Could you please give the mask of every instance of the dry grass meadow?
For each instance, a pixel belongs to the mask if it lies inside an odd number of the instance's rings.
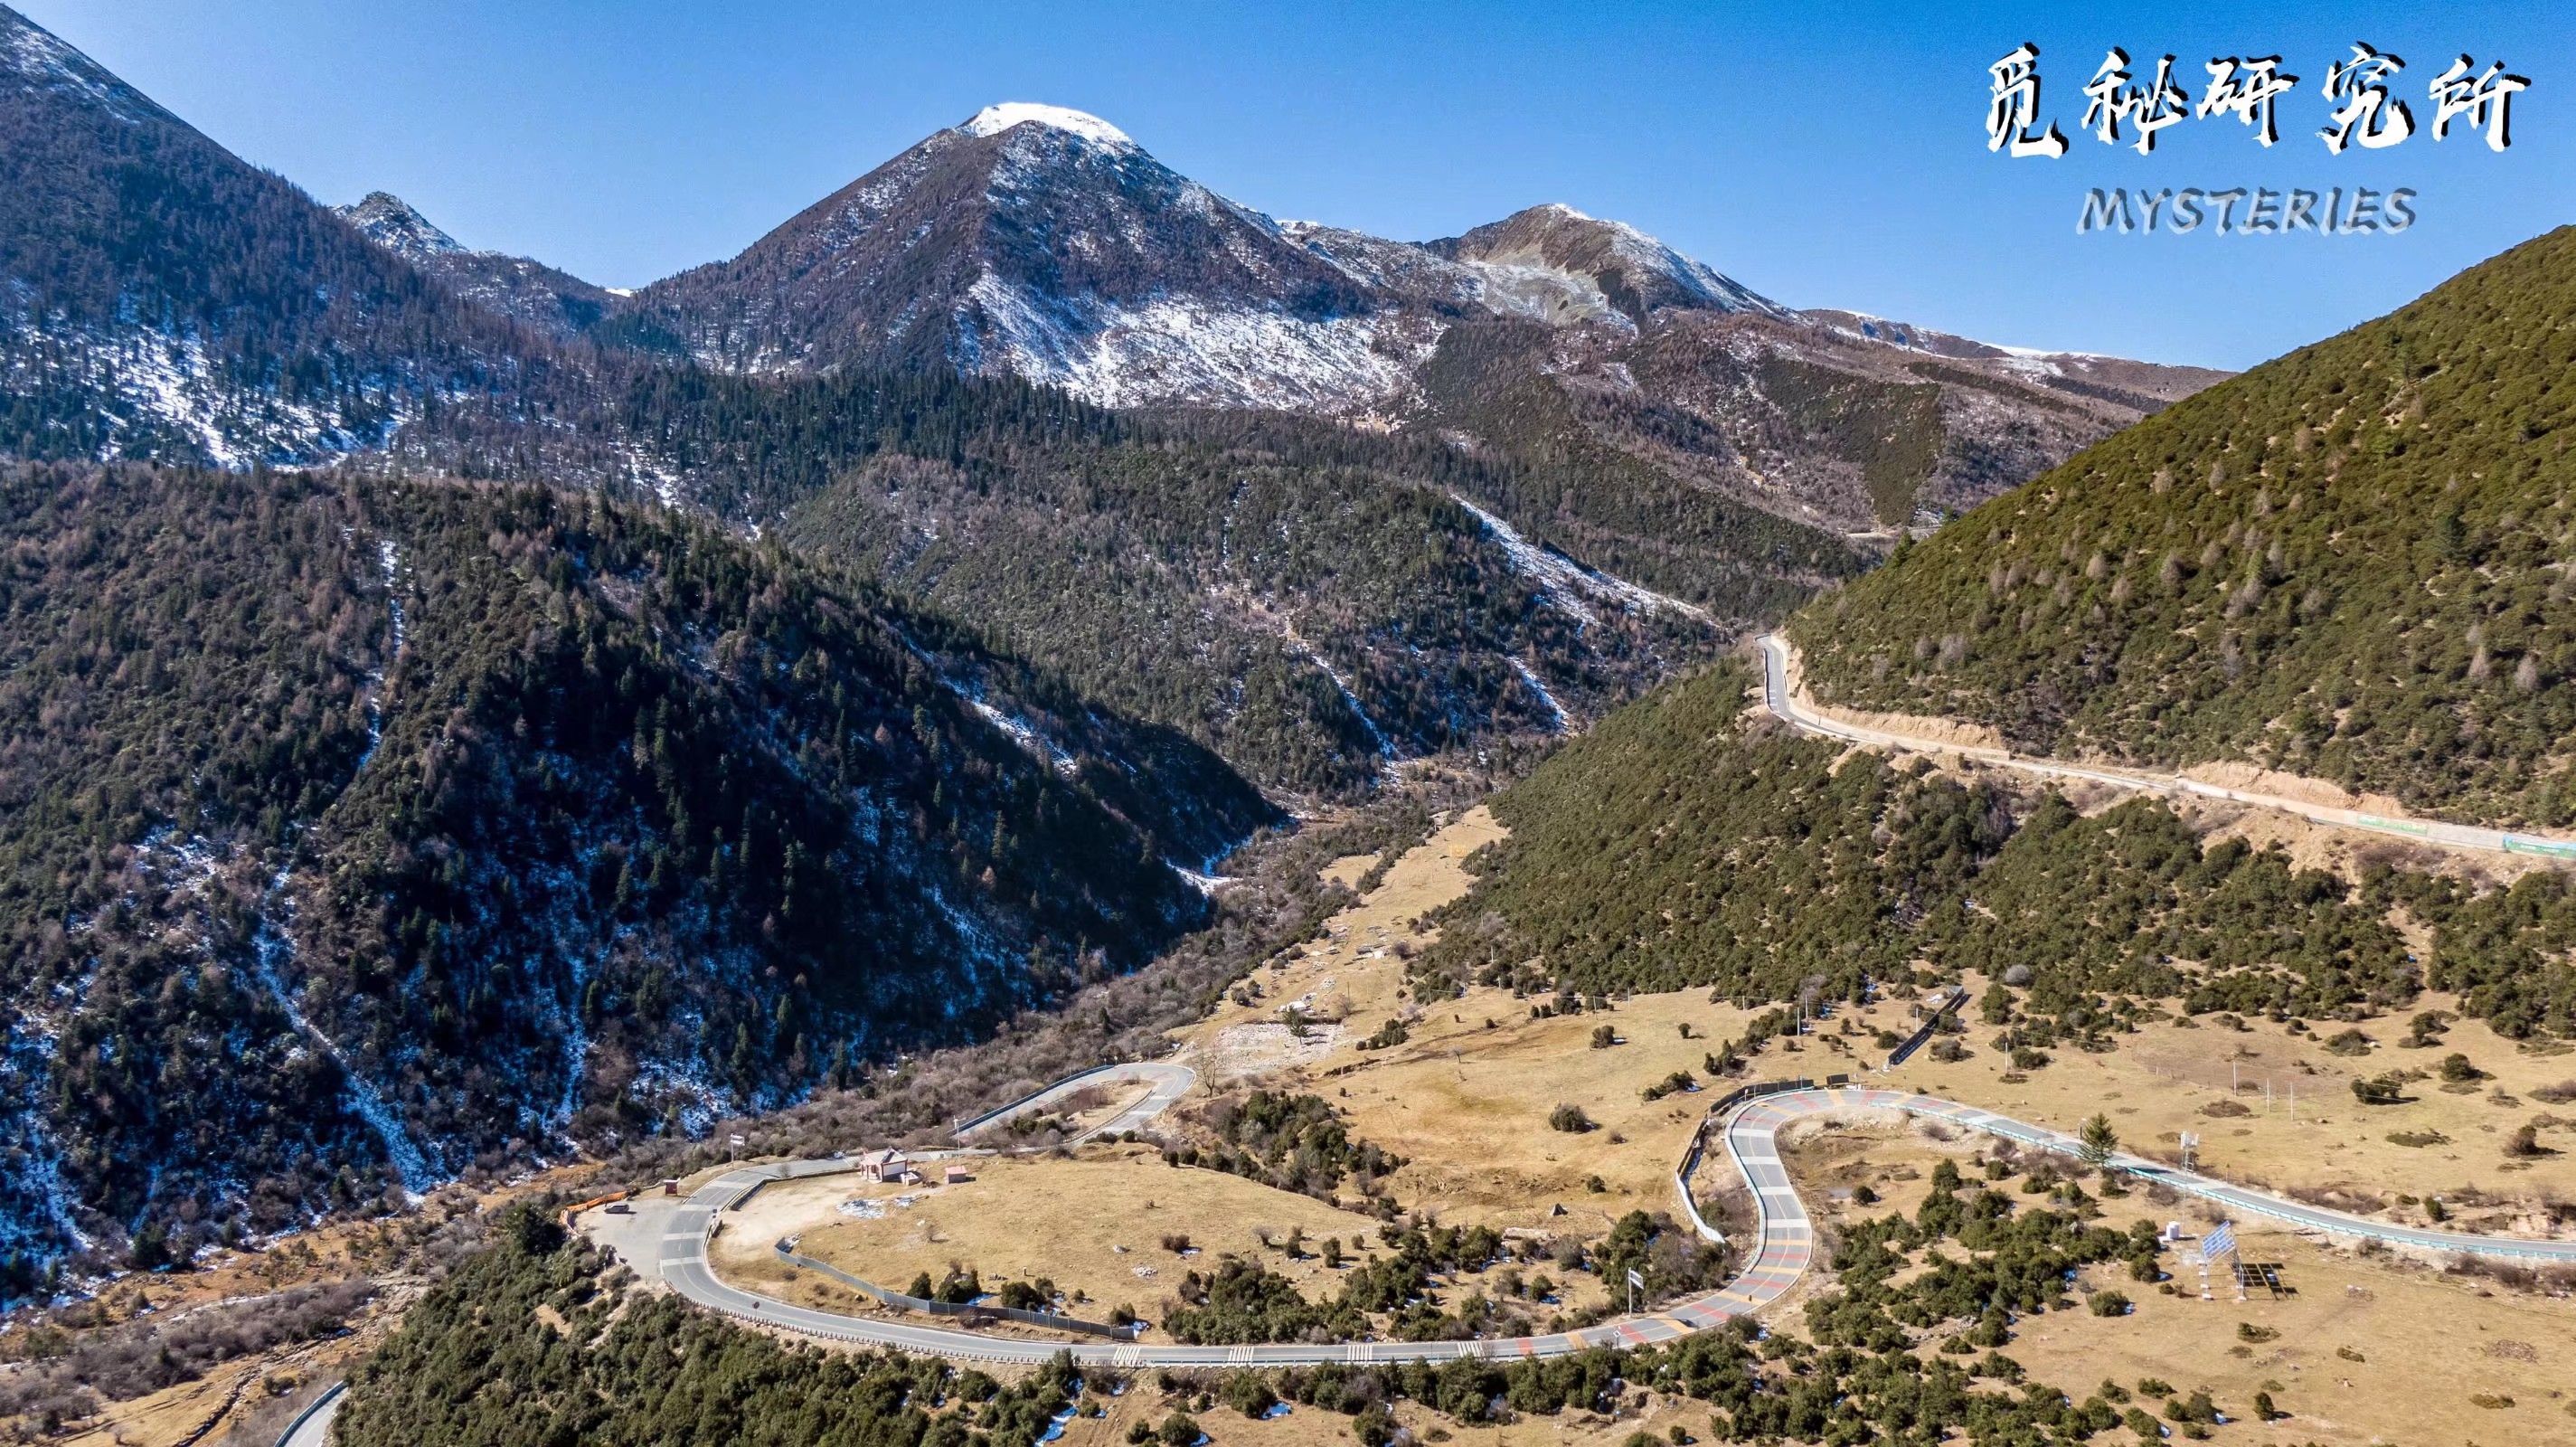
[[[713,1259],[730,1279],[821,1290],[823,1301],[848,1304],[848,1289],[785,1270],[776,1260],[771,1244],[781,1235],[799,1231],[801,1252],[900,1291],[921,1271],[938,1280],[954,1263],[975,1268],[989,1291],[1013,1280],[1050,1279],[1072,1299],[1071,1313],[1098,1319],[1122,1303],[1153,1319],[1183,1272],[1229,1253],[1256,1258],[1316,1296],[1333,1290],[1320,1260],[1293,1261],[1261,1240],[1302,1229],[1315,1245],[1336,1236],[1349,1245],[1375,1241],[1375,1219],[1222,1172],[1168,1167],[1148,1146],[1106,1144],[1082,1149],[1075,1158],[1002,1158],[978,1162],[973,1182],[936,1188],[860,1186],[847,1179],[826,1178],[766,1188],[729,1221]],[[878,1219],[851,1219],[838,1208],[851,1199],[870,1199],[885,1206]],[[1195,1252],[1186,1257],[1163,1248],[1163,1237],[1187,1235]]]
[[[2575,1443],[2576,1315],[2570,1302],[2447,1273],[2437,1264],[2332,1246],[2258,1221],[2237,1223],[2245,1259],[2276,1263],[2293,1296],[2277,1301],[2259,1290],[2241,1304],[2223,1282],[2202,1302],[2196,1275],[2166,1257],[2176,1295],[2137,1285],[2116,1264],[2089,1269],[2077,1290],[2112,1287],[2132,1297],[2134,1313],[2107,1319],[2076,1309],[2025,1318],[2004,1351],[2040,1380],[2082,1396],[2107,1379],[2130,1389],[2152,1377],[2187,1392],[2203,1388],[2237,1421],[2218,1430],[2221,1440],[2280,1444]],[[1935,1162],[1953,1158],[1974,1178],[1988,1145],[1973,1136],[1942,1141],[1923,1125],[1879,1113],[1794,1134],[1784,1157],[1823,1226],[1919,1206]],[[2191,1212],[2135,1195],[2101,1202],[2107,1223],[2183,1218],[2197,1232]],[[2245,1420],[2256,1391],[2268,1392],[2288,1419],[2263,1425]],[[1885,1198],[1868,1207],[1835,1196],[1864,1184]],[[2240,1335],[2240,1323],[2275,1335],[2255,1343]]]
[[[1262,1087],[1321,1095],[1344,1112],[1352,1134],[1408,1159],[1386,1185],[1403,1206],[1445,1222],[1594,1235],[1629,1209],[1672,1210],[1671,1171],[1712,1093],[1640,1096],[1676,1070],[1703,1077],[1704,1054],[1739,1033],[1753,1012],[1694,992],[1617,1000],[1608,1011],[1533,1020],[1528,1002],[1488,988],[1425,1009],[1406,997],[1405,959],[1432,937],[1416,921],[1467,888],[1466,858],[1502,832],[1481,808],[1458,817],[1391,867],[1379,887],[1332,921],[1323,939],[1273,961],[1174,1043],[1203,1073],[1203,1091],[1162,1123],[1177,1139],[1204,1093]],[[2545,1204],[2576,1198],[2576,1127],[2531,1092],[2576,1075],[2576,1054],[2520,1047],[2471,1020],[2453,1023],[2435,1048],[2406,1049],[2402,1017],[2363,1026],[2376,1044],[2357,1058],[2271,1023],[2156,1022],[2101,1056],[2057,1048],[2045,1068],[2014,1073],[1983,1025],[1970,1024],[1968,1059],[1942,1064],[1922,1055],[1883,1080],[2068,1130],[2105,1111],[2129,1148],[2166,1156],[2184,1129],[2203,1137],[2198,1161],[2217,1175],[2418,1223],[2426,1196],[2441,1196],[2456,1226],[2533,1235],[2551,1230]],[[2218,1440],[2269,1444],[2576,1443],[2576,1310],[2567,1302],[2445,1272],[2438,1263],[2356,1252],[2249,1222],[2239,1224],[2252,1257],[2280,1262],[2295,1297],[2211,1303],[2120,1283],[2138,1303],[2127,1318],[2056,1312],[2030,1320],[2007,1350],[2039,1379],[2076,1391],[2158,1377],[2242,1413],[2260,1389],[2292,1417],[2219,1427]],[[1353,1212],[1215,1172],[1167,1168],[1149,1149],[1101,1143],[1064,1155],[991,1162],[974,1184],[925,1193],[913,1209],[859,1222],[835,1214],[853,1188],[819,1181],[758,1197],[718,1251],[727,1274],[779,1283],[768,1242],[801,1229],[807,1250],[889,1285],[965,1261],[990,1285],[1043,1275],[1102,1304],[1130,1303],[1150,1317],[1184,1264],[1157,1244],[1164,1233],[1185,1234],[1206,1253],[1251,1254],[1320,1295],[1326,1270],[1261,1246],[1260,1231],[1368,1239],[1375,1223]],[[1937,1158],[1969,1159],[1987,1145],[1885,1116],[1793,1137],[1791,1164],[1821,1221],[1913,1207]],[[1474,1440],[1497,1447],[1624,1442],[1634,1431],[1706,1433],[1706,1410],[1632,1390],[1615,1411],[1473,1429]],[[1832,1015],[1792,1051],[1777,1042],[1753,1062],[1758,1076],[1863,1072],[1879,1058],[1873,1032],[1910,1028],[1901,1000]],[[1348,1439],[1348,1420],[1309,1408],[1255,1423],[1219,1407],[1200,1421],[1221,1447],[1281,1447]],[[2360,1107],[2349,1080],[2404,1067],[2431,1070],[2456,1051],[2486,1075],[2470,1089],[2419,1081],[2400,1106]],[[1127,1426],[1187,1404],[1142,1381],[1103,1418],[1076,1420],[1063,1439],[1076,1447],[1122,1442]],[[2140,1212],[2197,1222],[2191,1210],[2139,1197],[2105,1203],[2116,1223]],[[2504,1149],[2515,1127],[2536,1121],[2551,1155],[2516,1161]],[[1408,1403],[1397,1414],[1422,1437],[1466,1430]],[[1570,1135],[1546,1125],[1557,1103],[1578,1105],[1598,1129]],[[1722,1213],[1732,1184],[1718,1165],[1700,1177],[1701,1199]],[[1832,1285],[1822,1271],[1770,1314],[1793,1321],[1803,1299]],[[1360,1043],[1391,1019],[1406,1024],[1404,1043],[1372,1050]],[[1364,856],[1334,863],[1334,877],[1356,882],[1375,862]],[[1885,1200],[1854,1207],[1849,1191],[1866,1183]],[[2256,1344],[2238,1336],[2239,1321],[2278,1334]],[[787,1288],[835,1300],[810,1280]],[[1604,1023],[1620,1043],[1592,1047]]]

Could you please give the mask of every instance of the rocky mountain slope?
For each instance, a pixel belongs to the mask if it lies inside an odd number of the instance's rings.
[[[590,335],[606,317],[615,298],[611,292],[532,259],[465,247],[399,198],[378,190],[356,202],[332,209],[369,240],[407,260],[471,303],[521,322],[553,338],[566,341]]]
[[[455,297],[267,172],[248,166],[92,61],[0,6],[0,454],[170,459],[231,465],[299,461],[381,446],[437,396],[525,391],[551,364],[499,319]]]
[[[1059,385],[1101,406],[1264,408],[1436,430],[1464,444],[1527,448],[1532,427],[1564,427],[1586,447],[1621,453],[1685,485],[1836,530],[1933,517],[1991,494],[2220,374],[2055,354],[2029,356],[1843,313],[1798,313],[1630,227],[1550,204],[1452,238],[1417,245],[1262,215],[1170,170],[1109,123],[1078,112],[1018,103],[994,107],[926,140],[782,225],[737,257],[646,288],[633,307],[652,330],[679,335],[706,365],[753,372],[924,366]],[[1544,535],[1554,520],[1521,520]]]
[[[2576,469],[2566,445],[2576,414],[2576,229],[2561,229],[2471,269],[2397,312],[2281,358],[2179,404],[1962,518],[1791,623],[1820,697],[1856,707],[1948,715],[1998,726],[2021,747],[2173,764],[2242,759],[2502,825],[2576,823],[2575,684]]]
[[[0,1063],[0,1248],[20,1289],[48,1262],[87,1246],[111,1262],[146,1225],[186,1242],[277,1229],[392,1188],[780,1103],[918,1044],[973,1038],[1008,1013],[1139,962],[1205,916],[1194,866],[1277,815],[1221,761],[1169,731],[1138,723],[859,584],[680,517],[528,488],[41,464],[0,471],[0,981],[11,1015]]]
[[[782,225],[741,254],[622,297],[532,260],[465,248],[398,199],[379,192],[331,216],[278,178],[248,166],[49,34],[0,7],[0,134],[11,140],[0,229],[0,447],[15,455],[164,457],[240,465],[378,448],[417,432],[451,465],[525,465],[558,447],[557,419],[600,406],[633,370],[680,356],[743,374],[936,370],[1057,385],[1101,406],[1277,409],[1433,434],[1523,456],[1574,450],[1644,471],[1573,508],[1523,511],[1511,497],[1482,499],[1529,535],[1565,549],[1670,536],[1616,520],[1624,511],[1656,520],[1719,496],[1833,532],[1936,517],[2029,475],[2208,375],[2097,359],[2022,356],[1843,314],[1794,312],[1629,227],[1551,205],[1420,246],[1267,217],[1176,173],[1100,119],[1041,105],[1002,104],[938,133]],[[1688,593],[1687,568],[1643,580]]]
[[[636,309],[682,337],[705,364],[752,371],[935,366],[1059,385],[1099,405],[1200,404],[1364,413],[1391,401],[1437,330],[1387,309],[1350,275],[1295,243],[1271,220],[1179,175],[1097,118],[1045,107],[997,106],[931,137],[781,225],[733,260],[688,271],[641,291]]]

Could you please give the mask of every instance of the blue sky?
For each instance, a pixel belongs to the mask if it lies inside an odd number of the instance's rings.
[[[1438,237],[1549,199],[1634,223],[1785,303],[1868,310],[1995,341],[2241,367],[2390,309],[2477,260],[2576,217],[2576,7],[2561,3],[2414,5],[1328,4],[579,3],[575,0],[227,0],[9,0],[234,150],[334,202],[390,188],[467,243],[529,254],[606,284],[632,285],[722,256],[930,132],[999,99],[1037,100],[1100,113],[1179,170],[1259,209],[1409,238]],[[2076,236],[2079,201],[2095,186],[2414,187],[2419,221],[2397,237]],[[2210,56],[2279,53],[2301,86],[2280,103],[2282,142],[2267,153],[2231,119],[2191,120],[2166,131],[2151,158],[2081,135],[2082,86],[2112,44],[2151,67],[2167,51],[2196,97]],[[2317,140],[2326,67],[2358,39],[2404,57],[2418,133],[2387,151],[2331,156]],[[2064,161],[2014,160],[1985,150],[1986,65],[2025,39],[2041,46],[2046,106],[2074,142]],[[2434,145],[2424,85],[2460,51],[2531,77],[2502,156],[2459,135]]]

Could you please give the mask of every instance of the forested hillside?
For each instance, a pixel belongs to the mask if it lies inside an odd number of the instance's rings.
[[[1180,873],[1276,815],[1237,774],[1175,733],[1136,723],[860,584],[674,516],[521,487],[36,465],[0,474],[0,957],[8,961],[9,1238],[23,1272],[67,1242],[186,1220],[188,1237],[280,1227],[316,1207],[453,1172],[479,1156],[700,1124],[715,1112],[778,1102],[904,1045],[967,1038],[1017,1008],[1138,962],[1204,916],[1204,900]]]
[[[2501,892],[2380,869],[2362,886],[2234,841],[2208,845],[2159,802],[2134,799],[2087,818],[2054,793],[2017,795],[1787,732],[1766,717],[1743,714],[1750,674],[1733,662],[1622,709],[1494,801],[1510,829],[1420,965],[1425,975],[1596,994],[1693,988],[1761,999],[1858,999],[1868,982],[2026,970],[2032,1013],[2087,1031],[2113,1018],[2123,1001],[2328,1018],[2397,1008],[2428,984],[2465,991],[2470,1007],[2510,1034],[2576,1034],[2576,893],[2561,874],[2536,874]],[[2391,915],[2402,906],[2433,929],[2433,954],[2419,969]]]
[[[542,391],[559,362],[536,336],[462,301],[271,173],[251,167],[70,47],[0,5],[0,456],[122,457],[241,465],[381,446],[429,394]]]
[[[1088,690],[1203,739],[1263,781],[1291,791],[1346,796],[1375,783],[1387,760],[1569,731],[1710,649],[1723,633],[1787,605],[1842,568],[1846,556],[1827,546],[1732,558],[1713,550],[1696,558],[1707,616],[1600,585],[1552,579],[1457,499],[1498,473],[1437,444],[1367,440],[1288,418],[1268,424],[1198,416],[1138,429],[1126,443],[1091,440],[1010,460],[887,458],[842,479],[791,512],[782,535],[821,555],[843,559],[938,607],[978,619],[1011,648],[1056,660]]]
[[[1999,726],[2021,748],[2175,764],[2237,758],[2396,797],[2428,812],[2508,826],[2576,824],[2576,406],[2576,229],[2563,228],[2468,271],[2405,308],[2187,399],[1913,545],[1888,566],[1801,613],[1789,626],[1820,698],[1854,707],[1946,715]]]
[[[635,374],[618,406],[556,433],[496,429],[488,410],[444,409],[421,430],[445,438],[428,456],[507,457],[527,435],[546,471],[650,488],[752,524],[980,628],[1000,647],[1050,660],[1087,693],[1190,734],[1281,792],[1347,797],[1376,783],[1388,759],[1558,733],[1650,686],[1753,619],[1776,614],[1858,563],[1840,541],[1745,508],[1664,550],[1684,604],[1655,599],[1504,534],[1460,501],[1542,514],[1595,481],[1581,466],[1471,454],[1430,436],[1377,436],[1310,419],[1252,414],[1110,412],[1022,382],[872,374],[754,379],[672,368]]]
[[[1453,325],[1422,371],[1432,424],[1519,464],[1499,470],[1486,505],[1526,524],[1534,536],[1637,582],[1694,599],[1708,596],[1711,564],[1721,560],[1789,559],[1814,567],[1844,546],[1826,524],[1830,510],[1806,507],[1781,494],[1748,503],[1731,473],[1712,459],[1735,459],[1749,450],[1749,427],[1728,427],[1701,411],[1598,382],[1580,386],[1550,365],[1567,344],[1538,325],[1490,322]],[[1943,441],[1935,403],[1928,414],[1909,419],[1923,455],[1906,475],[1896,516],[1907,515],[1916,482]],[[1790,444],[1818,474],[1847,468],[1836,441],[1808,434]],[[1691,324],[1673,320],[1654,334],[1653,349],[1672,351]],[[1596,366],[1626,367],[1629,349],[1590,358]]]

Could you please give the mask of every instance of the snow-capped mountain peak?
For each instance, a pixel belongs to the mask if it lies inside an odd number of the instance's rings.
[[[1130,148],[1136,144],[1123,131],[1096,116],[1073,109],[1030,102],[1007,102],[988,106],[960,126],[960,130],[977,137],[992,137],[1024,124],[1034,124],[1073,134],[1098,144]]]
[[[468,249],[430,221],[408,203],[386,191],[373,191],[356,203],[332,208],[368,239],[417,263],[434,257],[464,252]]]

